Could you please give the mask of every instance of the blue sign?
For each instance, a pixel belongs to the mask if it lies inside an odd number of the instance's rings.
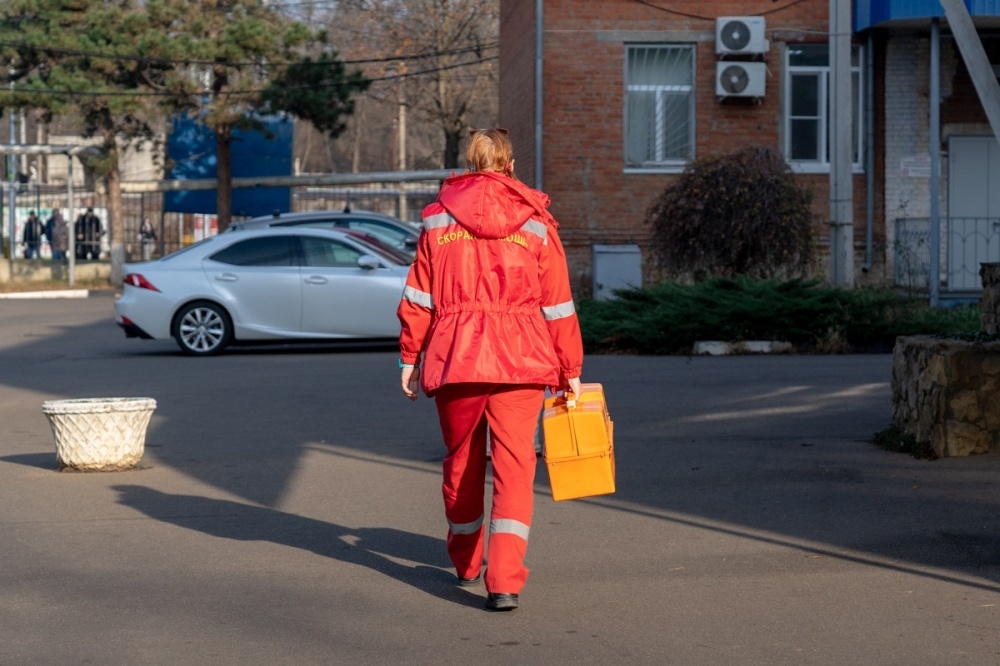
[[[264,125],[264,131],[233,130],[231,146],[232,177],[289,176],[292,172],[293,124],[291,118],[272,116],[260,119]],[[178,116],[173,120],[167,142],[167,155],[172,167],[167,174],[167,179],[215,179],[217,175],[216,133],[190,116]],[[232,211],[234,216],[259,216],[271,214],[276,210],[290,212],[291,190],[287,187],[233,188]],[[167,212],[217,214],[217,191],[213,190],[175,191],[164,193],[164,207]]]
[[[860,31],[892,21],[911,21],[916,18],[928,21],[932,18],[946,16],[939,0],[854,0],[854,30]],[[965,0],[964,3],[972,17],[997,17],[1000,13],[1000,0]]]

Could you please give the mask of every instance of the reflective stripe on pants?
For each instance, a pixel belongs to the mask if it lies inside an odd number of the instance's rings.
[[[483,516],[486,463],[486,428],[489,423],[494,487],[487,558],[486,587],[489,592],[520,593],[529,573],[523,562],[526,550],[534,497],[533,486],[536,462],[533,439],[538,416],[543,400],[543,386],[471,384],[447,384],[436,391],[435,395],[444,441],[448,451],[443,464],[444,475],[442,488],[447,522],[452,526],[474,525]],[[480,574],[484,552],[485,530],[448,530],[448,551],[457,573],[461,578],[474,578]]]

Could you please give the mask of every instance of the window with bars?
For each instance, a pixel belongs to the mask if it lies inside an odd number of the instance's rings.
[[[694,157],[694,47],[690,45],[626,45],[625,100],[625,167],[630,168],[656,168],[681,167]]]
[[[786,53],[785,140],[785,156],[788,161],[799,168],[822,170],[829,168],[829,103],[830,81],[829,48],[827,44],[794,44],[788,46]],[[861,57],[860,48],[855,46],[852,50],[852,141],[854,166],[860,169],[863,152]]]

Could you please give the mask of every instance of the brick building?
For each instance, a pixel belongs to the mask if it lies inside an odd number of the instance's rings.
[[[639,245],[646,277],[652,273],[647,251],[651,230],[643,223],[647,208],[690,159],[726,152],[749,145],[766,145],[781,151],[813,195],[817,243],[824,254],[829,242],[829,183],[827,89],[830,74],[828,45],[830,0],[695,0],[684,2],[644,0],[501,0],[500,121],[515,141],[518,176],[550,194],[554,216],[560,221],[577,292],[590,295],[594,286],[592,267],[595,246]],[[927,261],[924,238],[897,218],[926,218],[929,214],[929,81],[931,20],[943,16],[940,3],[922,0],[902,4],[885,0],[855,0],[852,64],[854,251],[857,283],[890,284],[913,279],[926,265],[900,277],[897,263]],[[945,24],[940,43],[942,154],[947,157],[953,138],[992,136],[962,58]],[[989,30],[999,12],[994,2],[971,0],[973,17],[992,59],[994,49]],[[947,210],[947,158],[942,166],[941,205]],[[982,145],[973,141],[966,151],[984,160]]]

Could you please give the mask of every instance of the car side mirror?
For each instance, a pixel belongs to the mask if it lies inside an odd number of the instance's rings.
[[[358,258],[357,263],[359,267],[367,270],[380,269],[381,263],[379,259],[371,255],[363,255]]]

